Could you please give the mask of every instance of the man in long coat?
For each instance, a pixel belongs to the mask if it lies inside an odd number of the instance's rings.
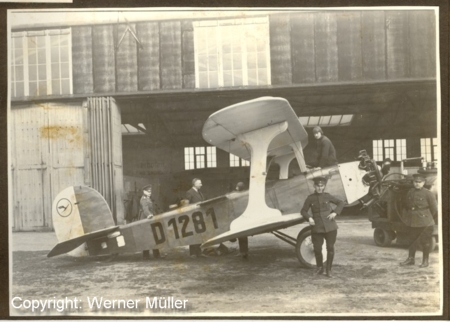
[[[202,184],[201,180],[195,177],[192,181],[192,187],[186,192],[185,196],[185,200],[188,200],[190,205],[191,204],[199,202],[204,201],[205,199],[203,195],[200,191]],[[191,258],[206,257],[208,257],[206,255],[202,254],[200,246],[202,244],[194,244],[189,246],[189,249]]]
[[[418,244],[422,245],[423,258],[422,263],[419,267],[424,268],[429,266],[429,255],[432,242],[435,219],[437,222],[437,204],[436,199],[433,193],[423,187],[425,183],[425,177],[420,174],[413,174],[413,183],[414,187],[409,190],[406,197],[405,206],[402,213],[402,218],[405,224],[409,226],[409,235],[411,236],[412,242],[409,248],[409,252],[407,260],[399,264],[402,266],[409,266],[415,264],[415,255]]]

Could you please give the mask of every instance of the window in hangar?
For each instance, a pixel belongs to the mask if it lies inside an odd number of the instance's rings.
[[[230,167],[241,167],[250,166],[250,162],[239,157],[233,154],[228,155],[230,156],[229,161],[230,159]]]
[[[209,147],[184,147],[184,156],[185,170],[200,169],[205,168],[213,168],[217,167],[216,151],[216,147],[207,146]]]
[[[375,161],[382,162],[385,158],[389,158],[393,161],[401,161],[407,157],[406,148],[406,139],[387,139],[385,140],[373,140],[373,157]]]
[[[437,138],[421,138],[420,141],[421,151],[421,155],[424,159],[424,161],[428,162],[435,161],[439,160],[439,150]]]
[[[11,93],[12,97],[56,95],[72,94],[72,74],[71,51],[71,30],[70,29],[57,29],[37,31],[17,32],[12,33],[11,45]]]
[[[145,134],[145,130],[146,130],[145,126],[143,123],[139,123],[137,127],[134,126],[130,124],[122,124],[122,135],[141,135]]]
[[[299,117],[300,123],[305,127],[310,127],[319,126],[323,127],[334,126],[346,126],[350,125],[354,117],[353,113],[348,115],[339,115],[317,116],[309,116]]]
[[[215,88],[219,87],[267,85],[271,83],[270,64],[269,31],[269,25],[268,16],[243,19],[231,19],[208,21],[200,21],[194,22],[194,37],[196,84],[196,88]]]

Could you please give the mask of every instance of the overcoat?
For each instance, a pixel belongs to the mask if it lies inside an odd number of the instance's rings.
[[[144,196],[141,197],[140,202],[141,214],[139,219],[143,219],[148,217],[150,215],[154,215],[154,209],[152,200],[148,197],[144,195]]]
[[[205,200],[203,195],[200,191],[196,191],[193,187],[186,192],[185,199],[189,200],[190,205],[191,204],[199,202]]]
[[[332,143],[328,137],[324,136],[323,135],[320,139],[316,140],[317,162],[316,162],[319,167],[323,168],[334,165],[338,164],[338,162],[336,156],[336,151]]]
[[[408,192],[406,197],[405,206],[403,213],[403,219],[405,224],[411,227],[426,227],[434,225],[434,219],[437,215],[437,204],[436,199],[432,192],[424,188],[419,189],[411,188]]]

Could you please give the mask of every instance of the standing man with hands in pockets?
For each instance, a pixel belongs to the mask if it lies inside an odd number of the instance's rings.
[[[327,250],[326,275],[327,277],[332,278],[331,270],[334,257],[334,245],[336,241],[338,227],[335,221],[335,217],[341,212],[345,202],[323,191],[326,187],[327,179],[323,177],[317,177],[313,179],[315,192],[307,197],[301,210],[301,215],[307,220],[312,227],[312,235],[311,235],[316,261],[317,267],[314,275],[319,275],[324,273],[323,263],[322,246],[325,238]],[[332,209],[330,203],[332,203],[337,206],[335,210]],[[310,208],[312,211],[312,215],[308,213]]]

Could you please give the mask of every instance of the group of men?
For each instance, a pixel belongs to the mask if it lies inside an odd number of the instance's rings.
[[[345,202],[324,191],[327,183],[327,177],[317,177],[313,179],[315,192],[307,197],[300,212],[303,217],[307,220],[311,227],[311,236],[317,266],[314,275],[324,274],[332,279],[332,268],[335,252],[334,246],[336,241],[338,227],[335,220],[336,216],[340,214],[344,207]],[[419,244],[422,246],[423,258],[420,268],[429,267],[429,254],[433,228],[437,214],[437,204],[434,195],[428,190],[424,188],[425,178],[420,174],[414,174],[413,186],[408,193],[406,203],[402,213],[410,229],[412,243],[409,248],[408,259],[399,265],[404,266],[414,265],[416,249]],[[337,165],[336,151],[332,143],[324,134],[321,127],[317,126],[312,129],[316,141],[317,157],[315,166],[322,168]],[[204,196],[201,191],[202,181],[195,177],[192,181],[192,188],[186,192],[185,199],[191,204],[204,201]],[[151,218],[154,214],[152,203],[150,199],[151,187],[147,186],[141,199],[141,207],[145,218]],[[248,237],[239,238],[239,252],[236,256],[248,257]],[[191,258],[208,257],[201,252],[200,244],[189,245],[190,254]],[[390,160],[384,161],[382,170],[383,176],[389,172]],[[326,242],[327,256],[325,269],[322,248],[324,241]],[[241,191],[246,188],[243,183],[239,182],[234,190]],[[158,250],[152,250],[155,257],[161,256]],[[144,257],[149,259],[149,251],[144,251]],[[334,210],[330,204],[335,204]]]

